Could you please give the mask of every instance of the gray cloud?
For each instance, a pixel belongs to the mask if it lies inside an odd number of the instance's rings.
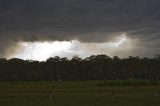
[[[160,25],[160,6],[159,8],[160,0],[0,0],[0,47],[1,49],[0,56],[4,56],[6,48],[8,49],[12,43],[13,46],[14,42],[23,41],[33,41],[56,40],[68,40],[77,39],[83,42],[104,42],[109,41],[120,34],[126,32],[128,36],[132,39],[137,39],[140,41],[135,45],[141,46],[144,50],[144,54],[151,50],[154,51],[153,53],[160,48],[160,31],[159,33]],[[141,56],[143,53],[139,53]],[[146,48],[148,47],[153,49]]]

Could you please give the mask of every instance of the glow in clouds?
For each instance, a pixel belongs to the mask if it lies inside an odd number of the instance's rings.
[[[21,49],[20,48],[18,53],[16,53],[15,57],[16,57],[24,59],[40,60],[44,60],[54,55],[58,55],[63,52],[67,52],[69,49],[71,45],[71,43],[66,41],[60,42],[61,41],[57,41],[53,42],[19,42],[18,45],[19,45]]]
[[[131,46],[130,40],[127,38],[125,34],[123,34],[118,36],[116,41],[112,42],[100,43],[82,43],[76,40],[69,41],[65,41],[43,42],[19,42],[18,44],[18,48],[15,53],[10,56],[9,58],[13,58],[14,57],[23,59],[40,60],[38,61],[46,60],[47,58],[56,56],[65,57],[71,58],[73,55],[78,55],[83,58],[84,58],[91,55],[101,54],[105,54],[110,56],[114,56],[119,50],[124,51],[130,50]]]

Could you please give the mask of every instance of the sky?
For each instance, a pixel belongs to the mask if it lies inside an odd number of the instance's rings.
[[[91,55],[101,54],[105,54],[109,56],[118,56],[123,58],[129,56],[152,57],[155,55],[160,53],[160,5],[160,0],[0,0],[0,58],[20,58],[25,59],[44,60],[50,57],[58,56],[71,58],[74,54],[84,58]]]

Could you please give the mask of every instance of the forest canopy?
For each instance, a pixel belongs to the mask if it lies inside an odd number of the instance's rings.
[[[10,59],[0,58],[0,81],[44,81],[63,80],[116,80],[114,79],[123,80],[131,79],[134,80],[159,80],[160,74],[160,56],[155,56],[155,58],[146,58],[134,57],[130,56],[127,58],[120,59],[117,55],[112,58],[106,55],[93,55],[84,59],[83,59],[77,56],[73,56],[73,58],[69,59],[65,57],[61,58],[57,56],[53,57],[51,57],[45,61],[21,60],[23,59],[14,58]]]

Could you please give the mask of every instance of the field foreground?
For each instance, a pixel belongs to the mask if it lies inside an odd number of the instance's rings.
[[[0,106],[160,106],[160,86],[158,85],[134,85],[136,86],[129,85],[109,84],[103,84],[103,82],[95,81],[69,81],[67,82],[15,82],[1,82],[0,85]]]

